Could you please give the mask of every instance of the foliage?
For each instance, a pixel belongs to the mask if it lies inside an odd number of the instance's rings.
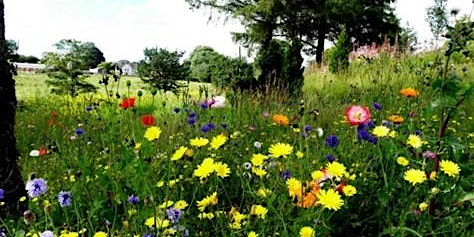
[[[418,42],[417,35],[413,28],[411,27],[407,24],[407,26],[406,27],[402,27],[399,35],[398,44],[399,50],[404,53],[409,53],[414,51],[415,50],[415,46]]]
[[[48,65],[55,66],[58,64],[57,60],[64,60],[73,62],[76,68],[80,70],[86,70],[97,67],[100,63],[105,61],[103,54],[92,42],[83,42],[72,39],[63,39],[58,42],[54,44],[56,51],[54,52],[46,52],[43,57],[42,62]]]
[[[74,66],[74,63],[64,61],[67,59],[57,59],[54,68],[56,70],[48,72],[49,79],[45,82],[51,87],[51,93],[58,94],[66,94],[72,97],[79,95],[81,93],[94,92],[96,91],[96,87],[86,81],[87,75],[80,70]]]
[[[139,62],[138,69],[138,73],[141,79],[153,87],[166,93],[168,91],[178,94],[180,88],[184,86],[179,83],[179,80],[184,80],[188,77],[189,69],[179,62],[184,53],[176,51],[172,52],[162,48],[153,48],[149,49],[147,47],[144,51],[145,58]]]
[[[219,63],[224,56],[215,51],[214,49],[208,46],[197,46],[191,53],[189,57],[190,65],[190,77],[197,81],[210,83],[212,78],[212,71],[211,73],[213,67],[218,67]]]
[[[427,10],[427,14],[426,19],[429,23],[430,29],[434,37],[436,42],[438,42],[439,38],[440,38],[442,33],[447,29],[448,23],[448,19],[447,4],[448,0],[434,0],[434,5],[430,6]]]
[[[347,35],[345,31],[342,31],[336,44],[333,50],[330,55],[328,55],[329,60],[328,65],[329,63],[329,70],[334,73],[338,73],[346,71],[349,65],[349,58],[348,58],[350,51],[351,53],[352,48],[350,44],[350,40]]]

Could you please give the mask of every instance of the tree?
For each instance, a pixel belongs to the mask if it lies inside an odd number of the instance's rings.
[[[210,83],[212,78],[212,74],[211,69],[218,64],[220,59],[224,55],[221,55],[212,48],[208,46],[197,46],[191,53],[189,57],[190,65],[190,76],[193,80],[197,80],[197,81]]]
[[[177,81],[187,79],[188,68],[179,62],[184,53],[175,51],[172,52],[162,48],[154,48],[148,49],[147,47],[144,51],[145,58],[138,63],[138,74],[143,81],[149,84],[153,87],[164,92],[170,91],[176,94],[178,93],[180,88],[184,86]]]
[[[0,141],[2,141],[0,145],[0,188],[4,190],[5,194],[5,198],[0,200],[7,204],[0,207],[0,219],[10,214],[20,216],[26,206],[18,206],[20,197],[26,196],[25,186],[21,175],[20,168],[17,162],[18,161],[19,153],[16,147],[16,142],[14,129],[15,121],[15,111],[17,103],[15,92],[14,81],[11,72],[9,68],[7,48],[5,37],[4,4],[4,0],[0,0],[0,106],[2,109],[2,113],[0,113]]]
[[[427,8],[427,14],[426,19],[429,23],[430,29],[434,37],[435,43],[436,44],[438,43],[439,37],[440,39],[442,33],[447,30],[448,24],[448,19],[447,4],[448,0],[434,0],[434,5],[431,6]]]
[[[100,63],[105,61],[103,54],[92,42],[83,42],[72,39],[63,39],[58,42],[54,44],[56,51],[54,52],[46,52],[43,57],[42,61],[46,64],[50,65],[54,65],[57,58],[66,59],[74,63],[75,67],[80,70],[86,70],[97,67]],[[49,60],[53,60],[52,62]]]

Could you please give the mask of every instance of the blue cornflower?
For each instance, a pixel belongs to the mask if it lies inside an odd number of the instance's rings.
[[[139,197],[136,196],[132,194],[132,195],[128,197],[128,202],[130,202],[132,204],[136,204],[140,202],[140,201]]]
[[[83,128],[78,128],[75,130],[75,134],[77,135],[81,135],[85,133],[83,132],[85,132]]]
[[[383,109],[382,108],[381,104],[377,103],[379,102],[374,102],[373,105],[374,109],[379,110]]]
[[[288,170],[284,170],[283,172],[282,170],[281,177],[285,180],[286,180],[290,179],[292,175],[290,171]]]
[[[32,180],[29,180],[26,184],[25,190],[27,190],[29,196],[34,198],[44,194],[47,190],[47,187],[46,182],[44,179],[40,178],[36,178]]]
[[[196,117],[190,117],[192,116],[188,117],[187,123],[191,125],[194,125],[196,122]]]
[[[66,207],[71,205],[72,197],[71,192],[65,191],[60,191],[58,195],[58,201],[61,207]]]
[[[176,208],[172,207],[170,209],[169,207],[166,211],[168,219],[173,223],[177,223],[179,220],[182,214],[181,210],[180,210]]]
[[[365,128],[366,127],[362,127],[358,126],[360,127],[357,130],[357,136],[359,140],[364,140],[364,141],[368,140],[371,136]]]
[[[304,131],[309,132],[313,129],[312,128],[310,125],[305,125],[304,127]]]
[[[173,110],[176,114],[180,112],[182,110],[178,107],[174,107]]]
[[[85,109],[85,111],[89,112],[93,110],[95,108],[91,106],[86,106]]]
[[[208,104],[204,102],[205,103],[201,103],[200,107],[202,108],[200,109],[207,109],[208,108]]]
[[[373,136],[371,136],[367,141],[375,145],[376,144],[378,140],[377,137]]]
[[[225,130],[229,129],[228,128],[228,125],[224,123],[220,125],[222,126],[221,127]]]
[[[330,154],[326,156],[326,159],[330,162],[332,163],[335,159],[333,155],[331,154]]]
[[[157,237],[155,235],[151,233],[146,233],[148,234],[144,234],[143,237]]]
[[[336,135],[331,135],[326,138],[326,145],[332,148],[334,148],[338,146],[340,142],[339,141],[339,140]]]
[[[0,199],[4,199],[5,198],[4,195],[4,190],[0,188]]]
[[[189,118],[196,117],[197,115],[197,113],[193,112],[188,115]]]

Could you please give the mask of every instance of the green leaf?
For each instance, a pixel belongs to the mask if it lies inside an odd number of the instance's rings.
[[[22,237],[26,235],[24,234],[26,234],[24,230],[19,230],[15,232],[15,237]]]
[[[462,198],[461,198],[460,202],[465,202],[470,201],[472,206],[474,206],[474,192],[470,192],[472,193],[468,193]]]

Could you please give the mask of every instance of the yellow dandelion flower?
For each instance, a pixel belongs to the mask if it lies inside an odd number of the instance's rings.
[[[429,206],[426,202],[422,202],[424,203],[420,203],[419,206],[420,211],[422,211],[422,212],[426,210]]]
[[[344,203],[339,193],[332,189],[328,189],[330,190],[321,190],[317,195],[319,205],[320,204],[325,208],[334,210],[335,211],[339,210]]]
[[[263,178],[267,173],[267,171],[259,167],[252,167],[252,172],[261,178]]]
[[[177,209],[181,210],[185,209],[188,205],[188,203],[187,202],[183,200],[180,200],[176,202],[173,207]]]
[[[253,205],[251,208],[250,214],[255,215],[259,218],[261,219],[265,219],[266,215],[268,211],[269,210],[261,205]]]
[[[145,220],[145,225],[151,228],[155,226],[158,228],[167,228],[170,224],[169,220],[164,220],[158,217],[151,217]]]
[[[356,194],[357,192],[356,188],[354,186],[350,185],[345,185],[342,190],[345,196],[352,196]]]
[[[404,157],[401,156],[397,158],[397,162],[399,165],[406,166],[409,164],[409,160]]]
[[[211,158],[207,158],[203,160],[203,161],[197,168],[194,172],[193,174],[201,179],[203,179],[207,177],[212,173],[214,172],[215,168],[215,164],[213,159]]]
[[[384,126],[380,125],[382,126],[376,126],[372,131],[373,134],[378,137],[385,137],[389,135],[390,129],[388,127]]]
[[[253,166],[261,166],[268,157],[264,155],[260,154],[254,154],[251,159],[251,162]]]
[[[278,142],[278,143],[271,145],[269,149],[269,152],[274,158],[285,157],[293,152],[293,148],[291,145],[284,143],[282,143]]]
[[[425,143],[418,135],[410,134],[407,141],[407,144],[411,146],[416,149],[419,148]]]
[[[397,134],[396,131],[392,130],[388,135],[389,137],[394,138],[395,138]]]
[[[96,232],[93,236],[94,237],[107,237],[108,236],[107,233],[106,233],[102,231],[98,231],[100,232]]]
[[[455,163],[451,161],[447,160],[442,160],[439,165],[440,165],[440,170],[442,171],[449,176],[454,177],[460,174],[460,170],[459,166]]]
[[[187,147],[183,146],[181,146],[178,150],[177,149],[173,155],[172,154],[171,160],[175,161],[181,159],[184,155],[188,149]]]
[[[301,228],[299,232],[299,236],[302,237],[314,237],[315,235],[315,231],[312,227],[306,226],[305,226]]]
[[[161,129],[159,127],[155,126],[152,126],[146,129],[144,136],[147,140],[151,141],[155,140],[159,138],[161,133]]]
[[[407,170],[404,175],[404,179],[411,183],[413,185],[415,185],[419,183],[423,183],[427,178],[425,172],[421,170],[413,169],[409,169],[411,170]]]
[[[315,181],[317,181],[323,178],[325,174],[320,170],[316,170],[318,171],[313,171],[311,174],[312,179]]]
[[[199,201],[197,201],[197,206],[202,213],[207,206],[216,205],[218,203],[217,192],[214,192],[214,193],[210,195]]]
[[[248,233],[247,237],[257,237],[260,235],[256,234],[256,232],[252,231]]]
[[[228,177],[231,172],[230,169],[227,164],[219,162],[216,162],[214,166],[214,170],[219,177],[223,178]]]
[[[327,164],[326,167],[327,172],[332,175],[336,177],[343,177],[344,173],[346,172],[346,169],[344,165],[336,161]]]
[[[302,185],[301,181],[300,181],[295,178],[291,178],[287,180],[286,183],[289,193],[290,196],[293,197],[299,196],[302,195]]]
[[[210,144],[211,148],[213,149],[217,149],[221,147],[227,140],[227,136],[226,136],[222,134],[220,134],[213,138]]]
[[[296,157],[300,159],[304,157],[304,153],[300,151],[298,151],[295,153]]]
[[[158,208],[163,209],[165,209],[169,207],[173,206],[174,202],[175,201],[168,200],[170,201],[166,201],[162,203],[162,204],[158,206]]]
[[[270,189],[264,188],[259,188],[257,192],[257,195],[261,197],[266,197],[270,194],[271,194],[272,191]]]
[[[205,138],[199,137],[195,138],[190,140],[190,145],[196,147],[202,147],[208,144],[209,142],[209,140]]]
[[[216,216],[212,213],[200,213],[198,216],[199,219],[208,219],[210,220],[214,218]]]

